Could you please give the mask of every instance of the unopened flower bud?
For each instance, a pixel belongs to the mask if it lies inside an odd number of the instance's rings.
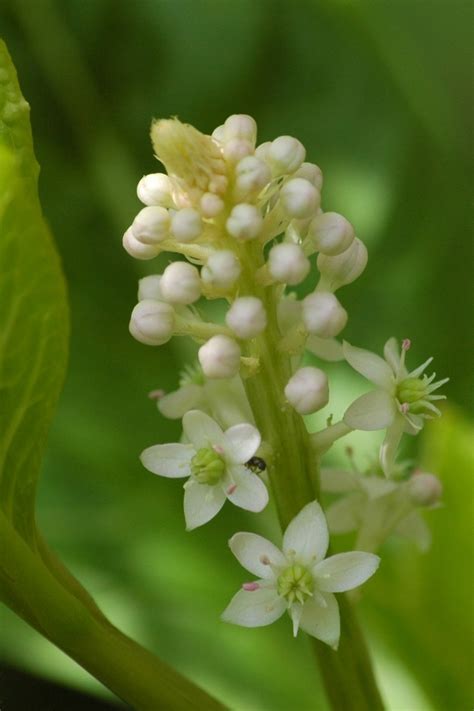
[[[322,254],[318,255],[317,264],[318,268],[321,273],[321,278],[320,287],[329,291],[335,291],[341,287],[351,283],[358,278],[365,268],[368,259],[367,250],[364,244],[357,238],[355,238],[349,248],[337,256],[329,256]]]
[[[132,232],[132,228],[129,228],[124,234],[122,242],[124,248],[130,256],[140,260],[148,260],[157,256],[160,251],[159,247],[155,244],[144,244],[136,239]]]
[[[203,216],[207,218],[212,218],[216,216],[221,213],[224,208],[224,201],[217,195],[213,193],[204,193],[200,201],[200,205],[201,211]]]
[[[271,166],[275,175],[292,173],[298,169],[305,159],[306,151],[304,147],[299,140],[290,136],[280,136],[272,142],[268,151],[268,155],[267,159]]]
[[[139,182],[137,188],[137,195],[141,202],[148,206],[160,206],[173,207],[172,190],[170,180],[166,174],[158,173],[144,175]]]
[[[283,185],[280,192],[280,201],[283,209],[286,214],[293,218],[303,219],[312,216],[318,208],[320,203],[320,193],[310,182],[303,178],[293,178]]]
[[[174,309],[168,304],[159,301],[147,299],[139,302],[133,309],[129,326],[130,332],[135,339],[145,344],[155,346],[164,344],[172,337],[174,329]]]
[[[271,181],[271,172],[267,164],[262,160],[253,155],[249,155],[239,161],[236,167],[236,176],[234,192],[237,199],[245,199],[256,195]]]
[[[340,254],[349,248],[354,239],[354,229],[347,219],[340,215],[334,212],[328,212],[317,216],[313,219],[309,227],[308,234],[316,249],[323,254],[332,256]]]
[[[138,301],[149,300],[153,300],[162,301],[163,299],[160,288],[161,275],[149,275],[139,280]]]
[[[230,250],[222,250],[214,253],[208,258],[206,265],[204,265],[201,271],[201,278],[204,283],[219,289],[228,289],[232,287],[240,276],[241,270],[241,265],[236,255]]]
[[[225,139],[225,132],[224,125],[219,125],[221,126],[216,127],[212,133],[212,138],[213,138],[220,143],[223,143]]]
[[[171,231],[175,239],[180,242],[190,242],[197,238],[201,233],[203,228],[202,225],[201,217],[198,211],[192,208],[185,208],[176,212],[171,219]]]
[[[160,289],[164,299],[170,303],[187,305],[192,303],[199,299],[201,292],[201,284],[198,269],[187,262],[181,261],[176,261],[167,266],[163,273],[160,283]]]
[[[267,162],[269,154],[270,149],[272,144],[271,141],[268,141],[263,143],[256,147],[255,152],[255,156],[259,158],[261,160]]]
[[[310,263],[300,246],[290,243],[281,243],[276,245],[270,250],[268,258],[268,269],[271,275],[276,281],[292,285],[299,284],[308,275],[310,268]]]
[[[224,140],[228,141],[235,138],[248,140],[251,144],[255,144],[257,130],[257,126],[255,120],[251,116],[243,114],[236,114],[228,117],[225,122],[223,128],[223,132]]]
[[[148,244],[153,245],[167,239],[169,235],[170,215],[165,208],[158,206],[149,206],[144,208],[138,213],[133,222],[131,229],[133,234],[136,239],[144,244]]]
[[[239,138],[232,138],[224,143],[223,150],[223,155],[225,159],[231,163],[236,163],[245,157],[251,155],[254,150],[253,145],[247,140]]]
[[[303,299],[303,319],[307,330],[311,333],[324,338],[330,338],[339,334],[346,325],[348,317],[347,313],[333,293],[327,292],[314,292]]]
[[[235,340],[225,335],[216,335],[209,340],[199,349],[198,354],[199,361],[205,376],[212,379],[231,378],[239,372],[241,351],[239,346]]]
[[[238,337],[244,339],[253,338],[264,330],[267,324],[267,316],[262,301],[256,297],[250,296],[245,296],[236,299],[231,306],[226,315],[226,323]]]
[[[410,497],[414,504],[418,506],[429,507],[434,505],[440,501],[443,492],[443,488],[439,479],[433,474],[425,472],[415,472],[408,481],[408,489]]]
[[[323,175],[321,170],[318,165],[307,162],[304,162],[298,169],[294,174],[294,178],[295,177],[303,178],[307,180],[315,187],[320,191],[321,191],[323,183]]]
[[[226,226],[228,233],[237,239],[243,241],[251,240],[257,237],[261,229],[263,223],[263,219],[257,207],[250,204],[242,203],[235,206],[232,210],[230,216],[226,222]]]
[[[288,401],[298,413],[303,415],[310,414],[324,407],[329,402],[329,393],[327,375],[321,370],[314,367],[303,367],[298,370],[290,379],[285,388],[285,395]]]

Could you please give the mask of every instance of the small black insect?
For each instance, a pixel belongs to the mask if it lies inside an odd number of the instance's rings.
[[[253,456],[244,464],[248,469],[257,474],[266,470],[266,464],[265,460],[257,456]]]

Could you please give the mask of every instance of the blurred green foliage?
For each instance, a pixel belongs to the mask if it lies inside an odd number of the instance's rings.
[[[472,403],[471,274],[470,187],[472,104],[470,89],[472,9],[468,1],[409,0],[348,3],[341,0],[236,0],[232,3],[215,0],[68,0],[4,0],[0,9],[0,28],[18,69],[23,92],[31,104],[36,151],[42,168],[39,191],[60,250],[69,286],[72,315],[71,366],[51,437],[39,494],[39,519],[46,536],[118,625],[240,711],[325,708],[306,639],[291,640],[287,619],[263,631],[234,628],[218,622],[218,615],[242,580],[242,573],[223,542],[236,530],[257,529],[278,535],[270,511],[262,519],[231,508],[203,529],[187,535],[182,522],[180,486],[151,476],[140,467],[137,455],[146,445],[179,437],[179,424],[163,420],[145,397],[154,387],[173,388],[178,378],[177,365],[193,352],[180,340],[157,350],[133,342],[127,328],[138,276],[161,266],[135,263],[121,249],[121,236],[139,208],[134,189],[142,174],[156,170],[147,132],[152,116],[175,115],[209,132],[232,112],[249,112],[258,120],[261,141],[282,134],[298,135],[325,174],[324,207],[344,213],[369,247],[369,264],[365,275],[340,295],[351,316],[345,336],[357,345],[379,350],[387,336],[411,337],[413,364],[433,353],[438,374],[452,377],[446,391],[453,407],[423,438],[423,464],[443,476],[446,507],[428,514],[434,537],[433,550],[421,559],[408,545],[393,541],[386,548],[380,572],[370,583],[360,609],[369,628],[382,685],[391,709],[405,711],[471,707],[469,622],[473,617],[468,545],[472,512],[465,507],[471,491],[468,417]],[[2,608],[0,652],[4,658],[72,683],[98,687],[83,672]],[[340,408],[366,386],[342,365],[332,372],[331,384]],[[359,434],[353,442],[362,458],[375,438]]]

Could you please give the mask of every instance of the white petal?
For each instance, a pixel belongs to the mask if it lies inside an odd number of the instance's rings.
[[[399,486],[395,481],[386,479],[376,476],[365,476],[360,478],[360,484],[367,494],[369,499],[371,500],[379,498],[395,490]]]
[[[312,636],[330,645],[333,649],[337,649],[340,635],[340,620],[338,604],[334,595],[330,593],[324,593],[323,596],[327,606],[320,605],[316,600],[310,599],[306,601],[303,607],[303,612],[300,621],[300,628]]]
[[[395,376],[399,375],[398,374],[400,363],[400,349],[396,338],[392,337],[385,343],[384,350],[384,357],[387,362],[390,366]]]
[[[345,358],[352,367],[370,381],[382,388],[387,389],[391,388],[393,381],[393,374],[391,369],[387,362],[379,356],[369,351],[351,345],[345,341],[343,343],[343,350]]]
[[[431,542],[431,533],[429,528],[422,516],[417,512],[413,512],[402,520],[395,529],[394,533],[413,541],[421,552],[425,552],[430,548]]]
[[[380,558],[374,554],[358,551],[337,554],[326,559],[317,564],[312,571],[315,578],[316,584],[319,590],[327,592],[343,592],[359,586],[372,576],[379,566]]]
[[[214,517],[220,510],[224,504],[226,499],[225,494],[220,486],[210,486],[206,484],[202,484],[191,480],[185,488],[184,499],[184,511],[186,523],[186,529],[191,530],[206,523]]]
[[[157,403],[159,411],[168,419],[181,419],[186,412],[199,406],[202,400],[203,390],[202,386],[194,384],[188,384],[175,391],[163,396]]]
[[[344,360],[344,356],[342,344],[334,338],[322,338],[312,334],[308,338],[306,344],[306,349],[322,359],[331,362],[336,362]]]
[[[398,412],[392,424],[387,430],[386,435],[380,449],[379,457],[381,466],[385,476],[389,477],[393,469],[398,448],[405,426],[405,420]]]
[[[196,449],[211,447],[215,445],[224,447],[225,441],[224,434],[219,426],[213,419],[203,412],[198,410],[191,410],[184,415],[183,420],[183,429],[185,434]]]
[[[396,404],[394,398],[385,390],[377,389],[361,396],[352,403],[346,411],[343,418],[345,424],[353,429],[365,430],[367,431],[383,429],[391,424],[396,414]]]
[[[331,493],[342,493],[354,490],[358,488],[358,478],[353,472],[341,469],[328,467],[323,467],[321,470],[321,475],[320,480],[322,490]]]
[[[227,498],[235,505],[241,508],[254,512],[258,512],[264,509],[268,502],[269,498],[267,488],[261,479],[255,474],[243,466],[238,465],[229,470],[229,478],[236,487],[231,493],[227,493]]]
[[[271,566],[285,566],[286,560],[280,550],[272,543],[260,535],[246,532],[239,532],[232,537],[229,541],[229,545],[233,553],[244,568],[255,575],[261,578],[273,578],[274,574]],[[261,562],[263,560],[268,560],[270,564]]]
[[[303,610],[303,605],[299,603],[294,603],[289,607],[288,611],[292,620],[293,626],[293,636],[296,637],[297,635]]]
[[[298,562],[312,564],[324,558],[328,547],[329,541],[328,529],[325,517],[320,505],[317,501],[313,501],[305,506],[293,520],[289,524],[284,534],[283,541],[283,550],[286,556],[289,551],[295,551]]]
[[[364,507],[364,501],[365,497],[360,493],[355,493],[342,498],[329,506],[326,511],[326,517],[328,526],[331,534],[344,534],[356,530],[360,524],[360,517]]]
[[[258,627],[268,625],[277,620],[284,612],[286,608],[286,604],[284,599],[278,595],[274,587],[262,587],[254,591],[240,590],[232,599],[230,603],[223,613],[221,617],[223,621],[247,627]]]
[[[171,478],[178,478],[185,477],[190,475],[190,464],[191,460],[195,454],[195,450],[193,446],[188,444],[165,444],[151,446],[143,451],[140,456],[141,463],[151,472],[158,475]]]
[[[225,453],[229,460],[236,463],[243,464],[253,457],[260,445],[261,441],[261,437],[259,432],[253,425],[246,423],[241,423],[233,426],[225,431]]]

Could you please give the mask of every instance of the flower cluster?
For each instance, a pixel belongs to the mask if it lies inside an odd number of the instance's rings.
[[[177,390],[167,394],[158,389],[150,393],[164,417],[183,420],[183,443],[152,445],[141,454],[143,465],[156,475],[185,479],[184,510],[188,530],[206,523],[220,511],[226,500],[249,511],[260,512],[268,502],[267,482],[274,486],[281,474],[275,450],[280,434],[268,427],[263,440],[259,428],[269,420],[255,410],[265,407],[265,386],[279,389],[271,404],[290,422],[326,407],[330,396],[327,372],[304,361],[306,350],[325,361],[346,361],[377,386],[376,390],[350,404],[341,422],[330,424],[301,443],[315,463],[337,439],[354,429],[387,429],[387,434],[379,454],[388,496],[401,485],[392,481],[396,471],[396,454],[403,431],[414,435],[428,418],[440,412],[432,402],[443,396],[433,394],[444,382],[422,375],[429,362],[409,373],[404,364],[409,341],[404,341],[400,353],[394,338],[385,344],[385,359],[338,340],[349,317],[336,292],[359,277],[367,264],[367,249],[343,215],[321,209],[322,173],[317,165],[306,161],[306,150],[298,139],[284,135],[258,145],[256,121],[248,115],[232,115],[209,136],[176,119],[155,121],[150,132],[155,153],[168,172],[144,175],[136,191],[143,205],[123,237],[123,246],[134,259],[149,260],[163,253],[179,255],[160,272],[139,281],[138,301],[131,314],[130,332],[139,342],[154,346],[165,344],[174,336],[190,336],[197,345],[197,364],[185,369]],[[362,584],[379,565],[376,556],[360,550],[323,560],[328,544],[327,524],[318,502],[306,504],[286,530],[282,552],[254,534],[236,534],[230,545],[240,562],[261,579],[244,585],[225,613],[224,619],[248,626],[267,624],[289,609],[295,632],[299,627],[335,647],[339,636],[338,608],[333,594]],[[362,477],[342,492],[357,499],[358,519],[371,519],[371,477]],[[223,318],[215,321],[206,319],[203,299],[223,302]],[[344,509],[342,500],[330,508],[330,528],[339,508]],[[273,360],[278,362],[281,379],[271,377]],[[265,379],[250,398],[251,383]],[[415,485],[410,485],[413,506]]]

